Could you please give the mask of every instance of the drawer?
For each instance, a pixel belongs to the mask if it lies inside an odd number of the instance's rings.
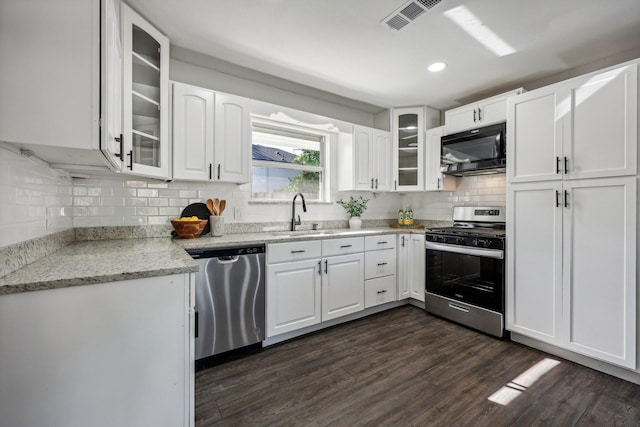
[[[388,249],[384,250],[365,252],[365,279],[369,279],[379,277],[395,274],[396,272],[396,249]]]
[[[267,264],[285,262],[315,258],[321,258],[321,250],[322,248],[320,240],[311,240],[309,241],[301,241],[282,243],[268,244],[266,249],[267,255]]]
[[[364,251],[364,237],[352,237],[348,238],[327,239],[322,240],[322,257],[330,256],[347,254],[360,252]]]
[[[392,249],[396,248],[396,236],[393,234],[387,234],[385,235],[365,236],[365,250],[367,251],[387,249]]]
[[[367,308],[381,304],[394,301],[396,300],[396,275],[382,277],[368,280],[365,281],[365,308]]]

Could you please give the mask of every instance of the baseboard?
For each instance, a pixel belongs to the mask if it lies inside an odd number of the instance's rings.
[[[548,344],[529,337],[524,336],[511,331],[511,340],[518,343],[537,349],[593,369],[622,379],[640,385],[640,373],[635,372],[621,367],[616,366],[575,353],[571,351]]]

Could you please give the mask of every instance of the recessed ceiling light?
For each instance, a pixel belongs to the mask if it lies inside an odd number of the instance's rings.
[[[446,69],[447,64],[443,62],[436,62],[429,65],[428,70],[432,72],[437,72],[442,71],[445,67]]]

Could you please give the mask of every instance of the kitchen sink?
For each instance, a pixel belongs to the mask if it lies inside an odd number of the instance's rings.
[[[334,230],[302,230],[300,231],[288,231],[276,232],[272,233],[273,236],[278,237],[286,237],[307,236],[319,236],[335,234],[341,233],[340,231]]]

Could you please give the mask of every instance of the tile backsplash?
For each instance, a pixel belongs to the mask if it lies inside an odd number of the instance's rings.
[[[0,247],[44,236],[68,229],[73,228],[73,220],[71,214],[71,207],[73,203],[73,181],[66,172],[50,169],[47,164],[22,155],[0,144]]]
[[[0,196],[3,202],[0,206],[0,247],[50,234],[74,227],[168,225],[170,219],[179,216],[185,206],[214,197],[227,200],[227,209],[224,214],[226,223],[261,223],[288,222],[291,217],[291,203],[266,203],[250,201],[251,189],[249,184],[238,185],[232,184],[187,182],[165,182],[116,174],[90,178],[71,178],[66,173],[49,168],[46,164],[0,147]],[[376,194],[331,191],[332,203],[307,203],[307,212],[303,214],[299,201],[296,213],[301,215],[303,224],[348,219],[345,210],[334,202],[338,199],[361,194],[370,200],[362,219],[395,219],[399,208],[410,204],[416,219],[446,221],[451,220],[452,208],[458,205],[505,205],[505,174],[461,178],[456,192],[384,193]]]
[[[227,200],[227,209],[224,214],[226,223],[258,223],[288,221],[291,217],[291,203],[266,203],[250,201],[251,189],[249,184],[238,185],[232,184],[185,182],[163,182],[130,178],[115,175],[111,177],[94,179],[73,179],[73,227],[84,227],[126,225],[157,225],[168,224],[170,218],[179,216],[183,208],[189,204],[216,197]],[[465,177],[460,179],[457,191],[451,192],[408,193],[404,194],[388,193],[373,194],[369,193],[332,192],[332,201],[354,194],[361,194],[370,200],[368,207],[363,215],[364,219],[395,218],[400,206],[410,205],[417,219],[450,220],[453,207],[459,205],[505,205],[505,174],[495,175]],[[347,219],[346,212],[335,203],[307,203],[307,212],[303,213],[299,203],[296,211],[304,222]]]

